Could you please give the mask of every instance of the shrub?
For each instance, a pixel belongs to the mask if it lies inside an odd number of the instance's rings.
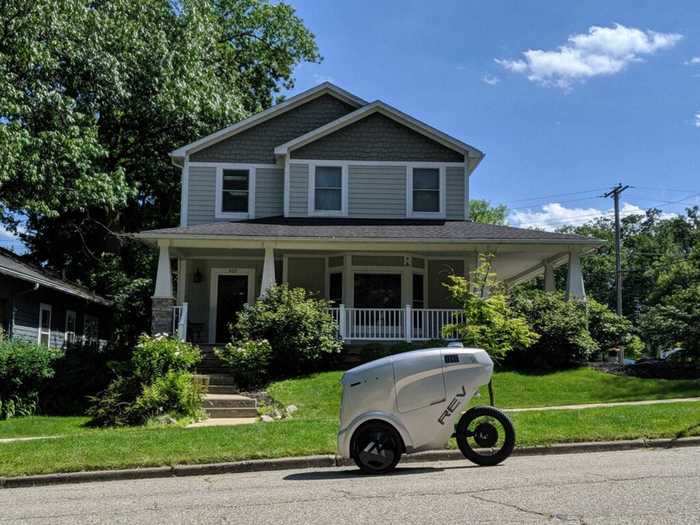
[[[53,363],[61,356],[60,351],[43,346],[15,339],[9,339],[2,337],[0,341],[0,419],[4,419],[18,415],[29,415],[35,412],[38,405],[40,391],[45,382],[54,375]]]
[[[192,371],[201,358],[199,349],[191,344],[169,337],[161,335],[153,337],[142,335],[134,351],[125,375],[117,377],[102,393],[91,398],[92,404],[88,411],[93,426],[114,426],[143,424],[152,417],[167,413],[175,416],[198,417],[201,410],[201,392],[198,386],[194,384]]]
[[[189,417],[196,419],[200,417],[202,412],[202,392],[200,386],[194,382],[193,375],[185,372],[169,371],[164,376],[156,378],[154,382],[144,388],[129,411],[129,418],[134,423],[144,423],[151,418],[166,414]]]
[[[234,341],[228,344],[222,349],[214,349],[217,356],[231,367],[236,384],[241,388],[245,389],[261,385],[267,378],[272,350],[270,343],[265,339],[257,341],[246,340],[244,341]]]
[[[586,304],[575,301],[567,301],[562,293],[527,290],[515,294],[510,298],[513,309],[526,318],[531,328],[540,335],[539,340],[527,349],[521,349],[511,357],[511,364],[535,368],[554,368],[565,367],[590,358],[600,348],[589,332],[587,325]]]
[[[469,281],[462,276],[450,275],[447,287],[454,301],[461,305],[465,314],[465,322],[446,326],[444,330],[448,332],[455,331],[466,345],[485,349],[495,358],[500,358],[517,348],[527,348],[537,340],[537,334],[531,330],[525,319],[511,309],[505,289],[491,270],[491,262],[494,256],[482,255],[476,270],[471,273]]]
[[[152,383],[156,378],[164,376],[169,371],[190,371],[201,361],[201,354],[198,348],[191,344],[173,337],[159,334],[155,336],[141,335],[131,358],[133,373],[145,383]]]
[[[89,398],[104,390],[115,377],[113,369],[115,359],[120,356],[122,350],[111,345],[101,349],[97,343],[88,343],[76,342],[65,347],[61,356],[55,362],[53,366],[55,374],[51,381],[46,383],[40,394],[40,407],[42,412],[54,415],[83,415],[89,404]]]
[[[234,327],[234,340],[244,341],[249,340],[256,341],[267,340],[271,347],[270,365],[269,370],[274,377],[282,377],[311,371],[319,366],[324,357],[341,352],[342,344],[337,335],[337,327],[328,310],[329,305],[327,301],[310,297],[304,289],[298,288],[290,289],[287,284],[271,287],[255,304],[244,309],[239,315],[238,320]]]
[[[597,343],[602,351],[607,351],[612,349],[623,348],[630,344],[633,333],[632,323],[624,317],[616,314],[607,306],[589,297],[587,304],[588,328],[592,337]]]

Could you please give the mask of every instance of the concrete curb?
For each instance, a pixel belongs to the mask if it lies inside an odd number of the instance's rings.
[[[49,485],[107,481],[221,474],[281,470],[311,468],[321,468],[352,465],[352,461],[330,455],[311,456],[253,460],[223,463],[182,465],[116,470],[90,471],[14,477],[0,477],[0,488],[17,488]],[[543,446],[515,448],[513,456],[526,456],[617,451],[650,448],[672,448],[700,446],[700,436],[687,438],[646,440],[645,439],[598,442],[568,443]],[[465,460],[459,450],[440,450],[417,453],[405,456],[401,462]]]

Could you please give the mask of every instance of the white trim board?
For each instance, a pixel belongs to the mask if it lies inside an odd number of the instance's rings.
[[[218,292],[218,277],[223,275],[244,276],[248,277],[247,304],[253,304],[255,297],[255,268],[210,268],[210,275],[209,313],[208,339],[210,344],[216,344],[216,339],[217,306]]]
[[[290,98],[282,102],[234,124],[170,152],[169,156],[174,159],[182,158],[186,155],[191,154],[270,119],[278,115],[300,106],[309,101],[324,95],[329,94],[355,107],[365,106],[366,101],[328,82],[325,82]]]

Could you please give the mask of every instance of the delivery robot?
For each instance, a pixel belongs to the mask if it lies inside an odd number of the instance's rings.
[[[342,394],[338,440],[338,452],[341,457],[352,458],[363,473],[382,474],[394,469],[402,454],[446,447],[450,437],[456,437],[458,446],[466,458],[479,465],[496,465],[508,457],[514,448],[515,432],[512,424],[506,415],[491,406],[479,406],[466,410],[469,400],[477,394],[480,387],[489,383],[493,372],[493,362],[485,350],[462,347],[460,343],[453,343],[446,347],[412,351],[375,360],[347,371],[342,378]]]

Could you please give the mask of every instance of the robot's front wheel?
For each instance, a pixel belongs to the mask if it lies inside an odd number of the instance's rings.
[[[403,450],[403,443],[400,436],[392,425],[379,420],[366,422],[358,428],[353,435],[351,443],[351,456],[362,472],[369,474],[382,474],[392,471],[399,461]]]
[[[509,418],[502,412],[492,407],[485,406],[472,408],[462,415],[456,427],[456,441],[461,451],[466,458],[479,465],[486,466],[496,465],[504,460],[512,453],[515,443],[515,430]]]

